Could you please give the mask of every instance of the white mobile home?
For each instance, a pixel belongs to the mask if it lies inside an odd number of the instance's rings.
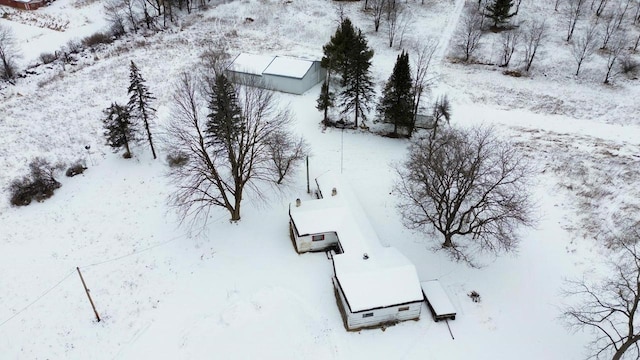
[[[405,320],[419,319],[423,297],[415,266],[396,249],[381,246],[378,238],[357,199],[350,189],[336,177],[329,173],[316,178],[318,199],[303,202],[297,199],[295,206],[290,206],[290,216],[291,236],[297,252],[318,251],[334,247],[337,253],[332,256],[334,272],[333,280],[337,304],[343,317],[346,330],[353,330],[383,326]]]
[[[227,75],[234,81],[240,83],[293,94],[302,94],[325,79],[326,75],[326,70],[321,67],[319,61],[308,60],[277,56],[269,56],[240,53],[226,69]]]

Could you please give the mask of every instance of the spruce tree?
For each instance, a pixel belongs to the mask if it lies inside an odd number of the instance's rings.
[[[493,20],[495,28],[507,22],[509,18],[513,17],[516,13],[511,13],[511,9],[513,5],[513,0],[494,0],[485,7],[486,11],[485,15],[492,20]]]
[[[337,72],[342,80],[346,75],[348,64],[348,55],[350,48],[356,37],[356,30],[349,18],[345,18],[327,44],[323,46],[323,51],[324,55],[321,61],[321,65],[328,70],[330,80],[332,72]]]
[[[393,132],[394,136],[398,136],[398,127],[406,127],[411,134],[413,128],[413,110],[412,81],[408,53],[403,51],[398,57],[391,75],[384,88],[381,100],[378,106],[378,111],[385,122],[394,124],[394,128]]]
[[[141,75],[137,67],[133,61],[131,61],[130,68],[130,84],[128,90],[129,97],[128,109],[131,114],[131,117],[143,123],[154,159],[157,158],[152,139],[152,135],[150,127],[150,122],[154,119],[156,110],[151,106],[151,101],[155,99],[147,87],[144,79]]]
[[[328,80],[326,80],[322,85],[320,94],[318,98],[316,107],[319,111],[323,111],[324,113],[323,123],[326,124],[328,120],[328,109],[334,106],[335,97],[333,92],[330,89]]]
[[[126,158],[131,158],[131,153],[129,144],[137,140],[137,129],[132,121],[127,107],[112,102],[111,106],[102,111],[105,115],[103,121],[105,130],[104,134],[106,138],[106,143],[116,151],[124,146],[126,151],[123,156]]]
[[[359,118],[366,120],[365,110],[369,110],[371,99],[373,95],[373,83],[371,79],[370,69],[373,52],[368,46],[366,38],[359,29],[356,36],[351,44],[347,47],[346,57],[343,65],[345,70],[341,84],[343,88],[340,94],[342,111],[343,114],[351,111],[355,111],[355,127],[357,127]]]
[[[218,149],[225,149],[231,153],[235,145],[236,141],[244,129],[241,112],[235,88],[233,84],[222,74],[218,74],[215,78],[209,90],[209,94],[210,98],[208,106],[210,112],[207,116],[207,120],[205,132],[207,136],[209,144]]]

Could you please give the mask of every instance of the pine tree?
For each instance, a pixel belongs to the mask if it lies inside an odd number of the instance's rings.
[[[408,128],[410,134],[413,126],[413,110],[412,81],[408,53],[403,51],[397,58],[392,74],[386,84],[378,107],[378,111],[385,122],[394,124],[394,128],[393,132],[394,136],[398,136],[398,127],[403,127]]]
[[[350,46],[354,41],[356,37],[356,31],[352,23],[349,18],[345,18],[327,44],[323,46],[323,51],[324,55],[321,62],[322,67],[326,68],[329,73],[329,80],[332,74],[335,70],[343,79],[346,75],[349,57],[348,56]]]
[[[130,84],[128,89],[128,93],[130,97],[128,104],[128,109],[131,114],[131,117],[143,123],[154,159],[157,158],[151,135],[150,122],[154,119],[156,110],[150,105],[151,101],[155,99],[147,87],[144,79],[141,75],[137,67],[133,61],[131,61],[130,68]]]
[[[106,143],[117,151],[124,146],[126,151],[123,156],[130,159],[131,155],[129,144],[137,140],[137,130],[135,126],[131,121],[130,113],[126,107],[113,102],[111,106],[104,110],[105,117],[103,120],[105,130],[104,134],[106,138]]]
[[[235,88],[233,84],[222,74],[216,76],[209,90],[209,94],[210,98],[208,106],[210,112],[207,116],[207,120],[205,132],[208,138],[209,144],[216,148],[233,149],[236,141],[244,129],[241,113]]]
[[[513,0],[494,0],[493,2],[486,6],[486,16],[491,19],[494,23],[494,28],[507,22],[509,18],[513,17],[516,14],[510,12],[513,5]]]
[[[322,85],[320,94],[317,100],[316,108],[320,111],[324,111],[324,116],[323,123],[326,124],[328,120],[328,109],[334,106],[335,98],[334,93],[330,89],[328,80],[326,80]]]
[[[343,65],[345,70],[341,84],[344,87],[340,94],[342,111],[343,114],[351,111],[355,111],[355,126],[358,127],[358,120],[361,116],[364,122],[366,118],[364,111],[370,108],[369,104],[373,95],[373,83],[371,79],[370,69],[373,52],[368,46],[366,39],[359,29],[357,35],[347,47],[346,57]]]

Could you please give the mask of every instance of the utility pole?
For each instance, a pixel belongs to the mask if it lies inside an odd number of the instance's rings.
[[[95,315],[98,322],[102,321],[101,320],[96,309],[92,299],[90,295],[89,290],[87,287],[79,268],[80,267],[76,267],[78,273],[80,277],[81,281],[86,293],[91,305]]]
[[[309,158],[307,154],[306,159],[306,170],[307,188],[307,193],[310,194],[310,188],[309,171]]]

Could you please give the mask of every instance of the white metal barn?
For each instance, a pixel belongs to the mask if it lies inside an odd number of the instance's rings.
[[[302,94],[325,79],[326,75],[326,70],[321,67],[319,61],[308,60],[277,56],[271,56],[240,53],[226,69],[227,75],[235,82],[293,94]]]
[[[334,276],[333,280],[337,303],[347,329],[352,330],[389,324],[404,320],[419,319],[423,297],[415,266],[395,248],[383,247],[360,205],[357,199],[341,181],[330,173],[316,178],[318,199],[302,202],[297,200],[296,205],[290,207],[290,220],[292,240],[298,252],[317,251],[334,247],[337,253],[333,255]]]

